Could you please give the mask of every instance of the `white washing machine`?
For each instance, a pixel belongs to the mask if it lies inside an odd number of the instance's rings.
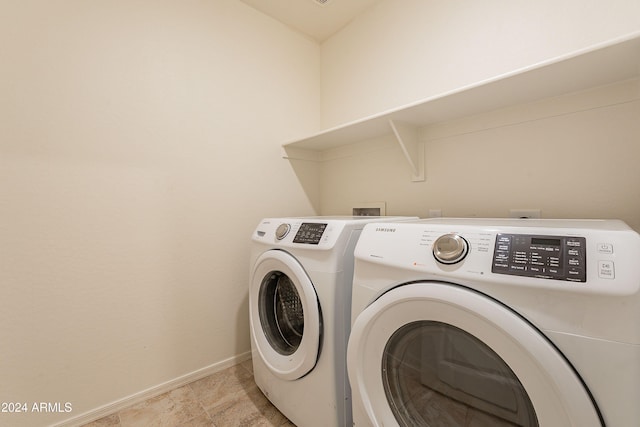
[[[250,327],[254,375],[257,385],[274,405],[297,426],[351,426],[350,391],[346,373],[346,347],[350,327],[351,287],[353,275],[353,251],[362,229],[367,223],[418,218],[386,217],[312,217],[308,218],[274,218],[261,220],[252,237],[250,292]]]
[[[348,346],[348,372],[353,396],[353,418],[355,426],[449,426],[637,427],[640,423],[640,236],[620,221],[579,220],[434,219],[402,224],[385,223],[365,227],[355,251],[351,334]]]

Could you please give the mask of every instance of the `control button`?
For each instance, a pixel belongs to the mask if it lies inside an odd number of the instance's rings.
[[[570,266],[577,267],[581,266],[581,259],[579,258],[569,258],[568,261],[568,265]]]
[[[500,244],[509,245],[511,241],[510,237],[509,236],[499,235],[497,238],[497,242]]]
[[[277,240],[281,240],[284,239],[289,232],[291,228],[290,224],[285,223],[281,223],[277,228],[275,234]]]
[[[581,252],[580,250],[575,248],[572,248],[568,250],[567,253],[569,256],[576,256],[574,257],[580,256]]]
[[[439,237],[436,240],[433,245],[433,254],[437,261],[444,264],[454,264],[463,260],[466,256],[468,252],[468,244],[466,240],[457,234],[447,234]]]
[[[509,258],[509,254],[508,252],[500,251],[496,251],[495,259],[498,260],[507,261]]]
[[[569,277],[581,277],[585,274],[584,273],[583,269],[580,268],[570,267],[567,272]]]
[[[608,254],[613,254],[613,245],[609,243],[599,243],[597,247],[599,249],[597,249],[599,253]]]
[[[615,279],[615,269],[613,261],[598,261],[598,274],[600,278],[605,279]]]

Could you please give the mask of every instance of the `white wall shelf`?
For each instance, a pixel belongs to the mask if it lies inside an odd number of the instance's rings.
[[[573,53],[436,96],[399,108],[325,130],[316,134],[283,144],[283,158],[322,161],[324,151],[391,134],[395,136],[406,158],[413,182],[425,180],[424,161],[424,143],[419,138],[419,130],[428,126],[516,105],[523,104],[634,78],[640,77],[640,32]]]

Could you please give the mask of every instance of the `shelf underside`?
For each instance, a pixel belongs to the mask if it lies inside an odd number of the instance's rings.
[[[422,129],[431,125],[487,112],[519,104],[523,104],[625,80],[640,77],[640,34],[629,38],[556,59],[454,91],[436,96],[411,105],[326,130],[314,135],[284,144],[286,158],[298,158],[301,152],[320,152],[334,148],[374,138],[391,133],[390,121]],[[308,159],[314,157],[312,153],[303,156]]]

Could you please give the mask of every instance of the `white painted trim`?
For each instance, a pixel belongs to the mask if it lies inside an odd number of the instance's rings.
[[[198,380],[250,359],[252,353],[248,351],[184,375],[174,379],[123,398],[88,411],[84,413],[61,422],[52,425],[51,427],[77,427],[115,413],[123,409],[190,383]]]

